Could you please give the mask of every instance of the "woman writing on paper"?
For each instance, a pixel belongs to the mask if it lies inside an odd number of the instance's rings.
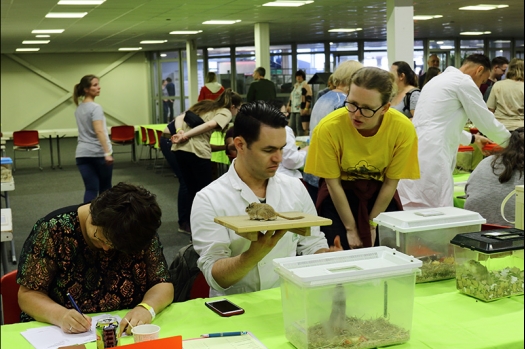
[[[123,309],[130,309],[125,317],[132,326],[151,323],[156,315],[173,301],[173,288],[157,231],[161,223],[161,210],[153,194],[143,188],[120,182],[87,204],[66,207],[55,211],[37,221],[23,246],[18,267],[17,282],[20,286],[18,300],[22,310],[21,321],[35,320],[50,323],[60,327],[66,333],[82,333],[90,330],[91,318],[83,314],[115,311]],[[82,313],[75,310],[68,297],[69,292]]]

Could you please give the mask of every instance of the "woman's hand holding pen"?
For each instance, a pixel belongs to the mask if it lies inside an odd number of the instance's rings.
[[[64,333],[71,333],[73,334],[78,333],[82,333],[87,332],[91,330],[91,326],[92,320],[91,318],[78,312],[77,310],[64,308],[64,313],[61,320],[60,325],[61,328]]]
[[[129,336],[131,333],[131,326],[138,326],[138,325],[147,324],[151,323],[152,319],[152,316],[148,310],[141,306],[137,306],[129,311],[124,317],[121,322],[120,330],[119,328],[120,333],[126,332]]]

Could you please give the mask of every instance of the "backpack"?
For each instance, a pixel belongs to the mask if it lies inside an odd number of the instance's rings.
[[[407,92],[403,100],[404,102],[403,112],[408,111],[409,114],[410,112],[410,99],[413,92],[417,91],[421,91],[421,89],[417,88],[413,88]]]
[[[197,262],[200,257],[194,249],[193,245],[189,244],[181,248],[178,252],[169,268],[170,278],[174,288],[174,297],[173,302],[183,302],[189,299],[191,290],[194,282],[200,271],[197,265]]]

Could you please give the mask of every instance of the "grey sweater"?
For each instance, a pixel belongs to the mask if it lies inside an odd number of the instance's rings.
[[[481,161],[469,177],[465,190],[467,197],[464,208],[473,211],[480,213],[487,221],[487,223],[501,225],[512,226],[512,224],[504,220],[500,212],[501,203],[506,196],[514,189],[516,185],[524,185],[524,177],[520,177],[519,171],[515,171],[510,180],[504,183],[499,183],[498,176],[493,173],[491,164],[495,156],[490,156]],[[514,221],[515,217],[515,198],[511,198],[507,203],[504,210],[505,216],[509,221]],[[495,172],[499,175],[503,167],[498,161]]]

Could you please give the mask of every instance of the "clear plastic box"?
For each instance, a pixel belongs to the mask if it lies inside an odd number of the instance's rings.
[[[417,283],[455,278],[454,250],[449,241],[459,233],[472,232],[480,232],[482,224],[487,221],[478,213],[454,207],[441,207],[439,208],[414,210],[410,211],[385,212],[378,215],[373,221],[378,223],[379,245],[390,247],[417,258],[423,262],[421,273],[416,279]]]
[[[401,343],[409,341],[412,322],[415,281],[415,277],[422,263],[417,259],[386,247],[374,247],[362,249],[277,259],[273,261],[275,269],[281,278],[281,294],[286,338],[298,349],[335,348],[357,347],[362,349]]]
[[[12,167],[13,163],[10,157],[1,157],[1,182],[8,183],[6,182],[10,182],[13,180],[12,173]]]
[[[510,228],[492,230],[475,233],[459,234],[452,239],[456,263],[456,284],[458,291],[465,294],[487,302],[511,296],[524,294],[524,237],[523,230]]]

